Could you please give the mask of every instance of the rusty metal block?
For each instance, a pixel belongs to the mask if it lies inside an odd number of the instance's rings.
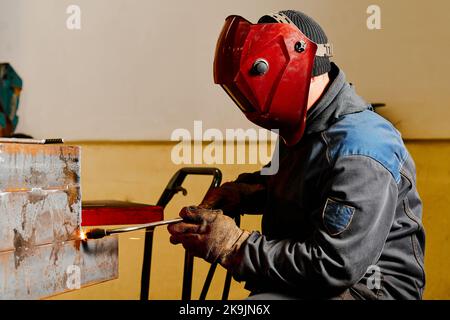
[[[34,299],[57,294],[73,288],[67,286],[67,267],[80,270],[80,286],[116,278],[118,265],[118,238],[112,238],[89,242],[83,245],[79,240],[79,231],[81,224],[80,157],[80,148],[62,145],[38,145],[0,144],[0,299]]]
[[[80,193],[77,189],[71,191],[49,190],[35,189],[34,191],[24,192],[14,192],[0,193],[0,252],[17,249],[25,243],[29,246],[34,246],[48,244],[57,241],[66,241],[77,237],[80,223],[79,214],[80,210],[80,200],[70,205],[69,196],[70,193]]]
[[[80,148],[78,147],[59,145],[35,145],[13,144],[0,144],[0,191],[5,192],[29,191],[35,188],[47,190],[58,189],[65,189],[71,186],[79,186],[80,180]]]
[[[0,299],[37,299],[50,296],[78,288],[113,279],[118,278],[118,240],[115,236],[85,243],[75,240],[27,248],[21,251],[12,251],[0,253]]]

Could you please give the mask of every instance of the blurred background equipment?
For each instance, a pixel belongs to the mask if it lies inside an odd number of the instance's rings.
[[[17,113],[20,95],[22,88],[22,80],[9,63],[1,63],[0,66],[0,136],[4,137],[8,137],[12,136],[17,126],[19,118],[18,119]]]

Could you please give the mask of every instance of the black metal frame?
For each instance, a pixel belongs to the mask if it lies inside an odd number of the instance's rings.
[[[182,168],[174,174],[157,202],[157,206],[165,208],[176,193],[181,192],[186,196],[187,192],[182,186],[185,179],[188,175],[201,175],[212,176],[213,179],[208,191],[213,188],[219,187],[222,180],[222,174],[220,170],[216,168]],[[140,300],[148,300],[149,296],[150,279],[151,259],[153,235],[154,228],[148,228],[145,235],[144,256],[142,270]],[[185,256],[183,279],[182,300],[191,300],[193,270],[194,257],[186,251]],[[215,270],[216,265],[213,264],[208,275],[205,285],[202,291],[202,295],[206,287],[206,291],[204,295],[206,297],[207,292]],[[229,288],[229,283],[227,286],[228,274],[227,275],[225,286]],[[210,278],[208,285],[206,286],[207,283],[209,278]],[[231,284],[231,274],[229,281]]]

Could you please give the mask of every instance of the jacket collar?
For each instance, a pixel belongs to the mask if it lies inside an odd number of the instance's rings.
[[[308,111],[306,123],[305,135],[320,132],[325,130],[345,115],[360,112],[373,108],[363,99],[357,95],[352,85],[347,82],[344,72],[339,69],[338,66],[333,63],[330,73],[332,80],[326,92],[315,106],[314,106]]]

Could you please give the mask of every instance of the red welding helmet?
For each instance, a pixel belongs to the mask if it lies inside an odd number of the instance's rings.
[[[304,133],[306,118],[308,97],[315,55],[331,56],[331,45],[318,45],[309,39],[283,14],[277,14],[272,17],[279,23],[271,23],[253,24],[239,16],[229,16],[226,20],[217,44],[214,65],[214,79],[216,84],[220,84],[250,121],[264,128],[271,130],[279,130],[280,135],[289,147],[299,142]]]

